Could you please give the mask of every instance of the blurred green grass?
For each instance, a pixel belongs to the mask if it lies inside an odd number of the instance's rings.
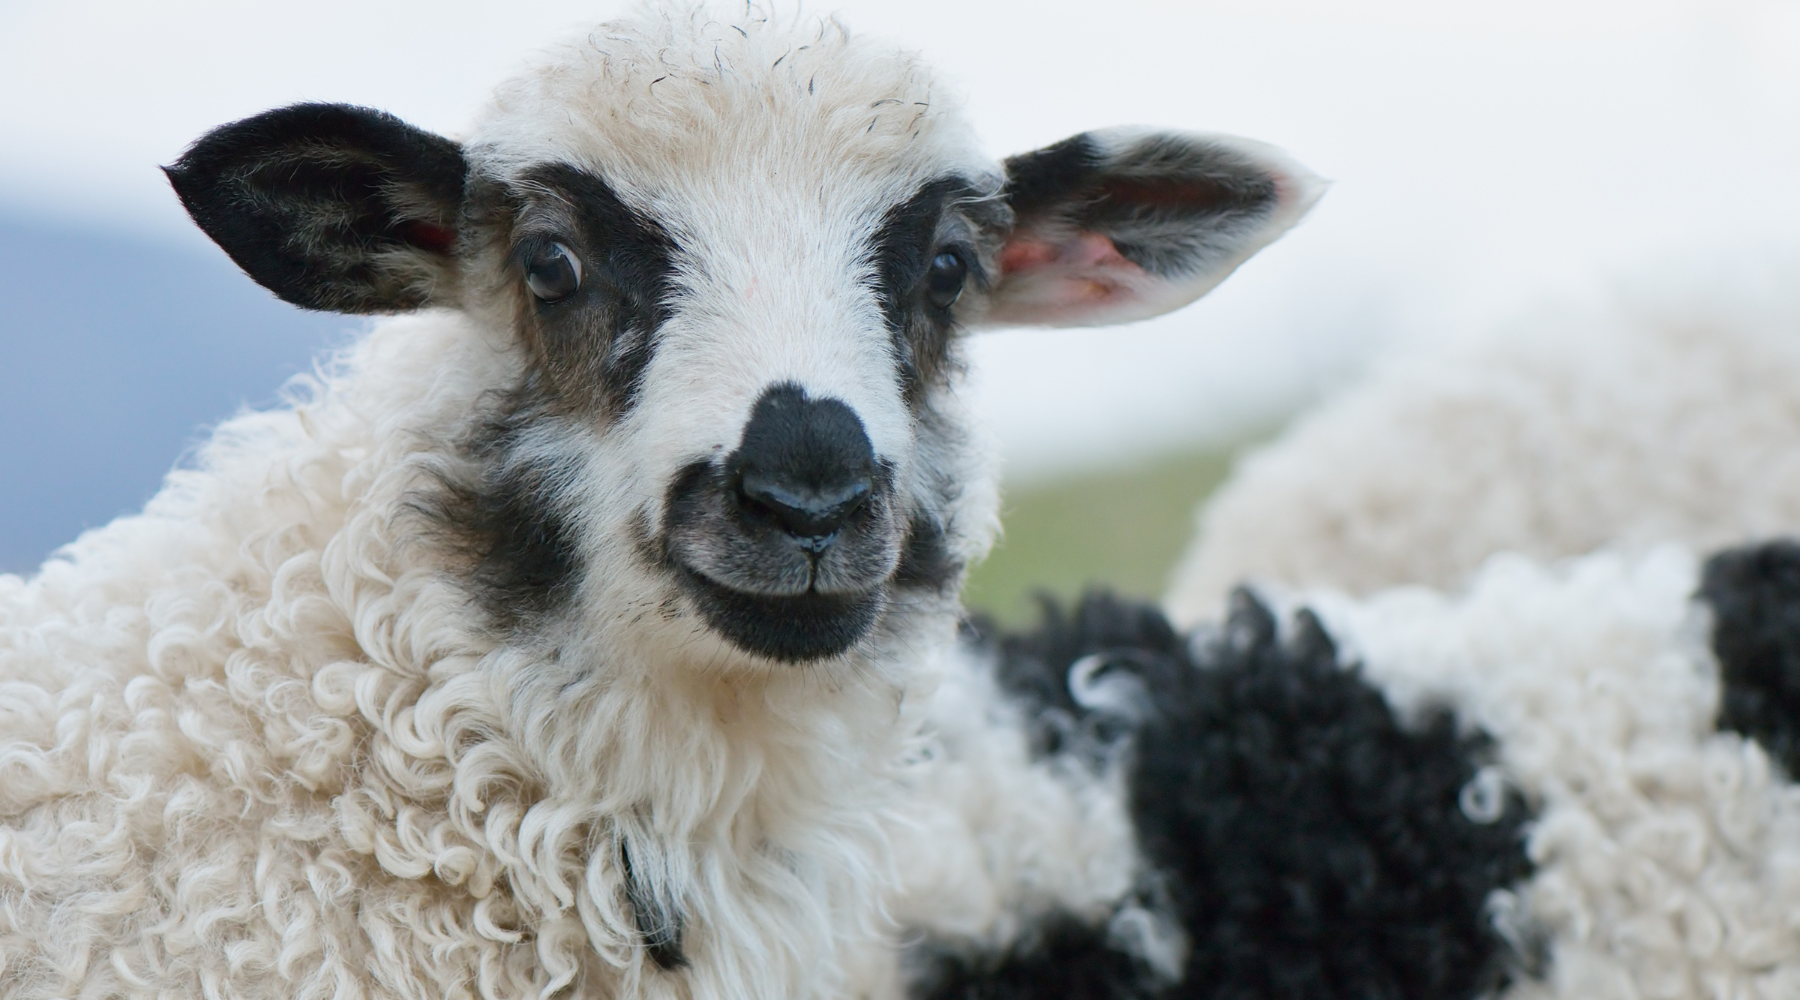
[[[1002,499],[1003,536],[987,560],[973,569],[964,591],[965,605],[1011,626],[1029,625],[1039,617],[1033,595],[1044,591],[1065,601],[1091,585],[1104,585],[1123,595],[1159,599],[1178,560],[1193,536],[1195,508],[1223,481],[1244,444],[1164,456],[1129,466],[1004,487]]]

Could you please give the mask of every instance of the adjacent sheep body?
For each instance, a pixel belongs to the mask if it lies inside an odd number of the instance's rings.
[[[1800,990],[1800,751],[1800,545],[1787,542],[1724,552],[1703,563],[1685,549],[1664,546],[1632,558],[1609,552],[1547,567],[1513,555],[1490,562],[1457,594],[1413,586],[1359,598],[1332,591],[1236,593],[1229,616],[1181,636],[1154,611],[1091,597],[1069,618],[1052,618],[1037,636],[1004,640],[1001,675],[1042,706],[1055,740],[1113,740],[1126,765],[1126,796],[1134,839],[1180,930],[1179,973],[1161,985],[1131,978],[1117,956],[1064,931],[1050,957],[1024,950],[1003,962],[952,961],[935,996],[1391,997],[1446,998],[1785,998]]]
[[[1754,739],[1719,726],[1720,694],[1729,687],[1708,647],[1711,620],[1706,605],[1692,601],[1702,581],[1693,558],[1665,548],[1636,561],[1603,554],[1548,572],[1516,559],[1497,560],[1478,575],[1466,596],[1450,600],[1418,590],[1391,593],[1357,606],[1341,600],[1313,604],[1396,705],[1452,705],[1463,723],[1493,736],[1496,774],[1536,805],[1527,846],[1536,871],[1496,912],[1527,948],[1542,948],[1541,980],[1516,986],[1520,996],[1617,997],[1787,996],[1800,988],[1800,936],[1788,917],[1800,897],[1800,790]]]
[[[1650,288],[1638,281],[1603,304],[1553,306],[1477,339],[1399,359],[1302,417],[1276,441],[1251,453],[1200,513],[1199,528],[1166,601],[1177,620],[1194,621],[1216,612],[1229,589],[1245,579],[1344,588],[1361,593],[1403,584],[1458,585],[1492,555],[1510,550],[1548,561],[1611,546],[1637,552],[1672,541],[1703,549],[1800,530],[1800,344],[1800,308],[1786,288],[1783,256],[1745,254],[1742,260]]]
[[[1733,273],[1689,274],[1661,289],[1629,288],[1606,306],[1558,307],[1475,340],[1393,362],[1302,418],[1274,442],[1249,454],[1207,506],[1165,605],[1176,620],[1199,628],[1193,659],[1203,672],[1218,658],[1214,621],[1241,580],[1253,580],[1266,601],[1317,616],[1335,651],[1411,729],[1425,734],[1448,711],[1459,730],[1485,742],[1456,808],[1481,823],[1517,822],[1526,852],[1521,870],[1501,851],[1443,865],[1493,887],[1482,917],[1387,921],[1411,934],[1497,934],[1498,994],[1510,997],[1787,997],[1800,993],[1800,786],[1800,660],[1794,623],[1800,604],[1800,549],[1784,541],[1724,552],[1703,562],[1691,553],[1800,530],[1800,313],[1783,279],[1792,259],[1770,254],[1730,261]],[[1318,937],[1352,943],[1313,951],[1340,960],[1291,990],[1264,972],[1303,961],[1272,920],[1248,952],[1245,995],[1328,995],[1350,980],[1349,995],[1447,995],[1441,983],[1405,983],[1389,942],[1360,943],[1358,915],[1407,903],[1405,888],[1290,864],[1289,891],[1308,900],[1363,897],[1359,910],[1344,905]],[[1294,767],[1322,790],[1350,785],[1356,769],[1335,759],[1382,753],[1327,744],[1336,715],[1265,722],[1276,740],[1321,747]],[[1357,842],[1360,808],[1353,797],[1337,804],[1342,844],[1319,852],[1353,857],[1376,849]],[[1235,870],[1229,850],[1202,840],[1192,871]],[[1417,766],[1389,762],[1394,794],[1416,785]],[[1186,830],[1221,805],[1201,801],[1170,822]],[[1254,724],[1213,726],[1250,743],[1270,740]],[[1189,939],[1242,940],[1188,918]],[[1141,846],[1152,842],[1157,827],[1138,809],[1132,817]],[[1376,782],[1361,798],[1381,801],[1386,786]],[[1326,686],[1311,676],[1294,682],[1306,692]]]
[[[1133,129],[1088,133],[996,166],[978,153],[952,102],[914,59],[850,37],[837,23],[670,7],[603,26],[503,89],[466,142],[445,140],[365,108],[301,104],[219,128],[169,170],[191,215],[251,276],[292,303],[347,312],[393,312],[276,410],[228,420],[143,512],[84,535],[30,578],[0,577],[0,995],[11,997],[892,997],[907,989],[900,945],[921,938],[980,951],[1010,948],[1052,915],[1091,930],[1116,925],[1128,965],[1168,951],[1167,926],[1132,896],[1141,874],[1113,767],[1029,754],[1029,717],[956,642],[962,569],[990,544],[997,500],[985,446],[960,405],[959,331],[982,322],[1102,323],[1157,313],[1192,300],[1299,218],[1318,192],[1307,174],[1264,146],[1240,140]]]

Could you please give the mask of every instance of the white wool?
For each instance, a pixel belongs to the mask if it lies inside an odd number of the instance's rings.
[[[1800,790],[1783,777],[1756,743],[1712,727],[1720,695],[1717,667],[1706,646],[1707,614],[1690,599],[1697,585],[1697,564],[1685,551],[1670,548],[1631,558],[1608,552],[1546,570],[1519,557],[1498,558],[1482,568],[1465,593],[1449,596],[1420,587],[1389,591],[1361,601],[1328,591],[1287,597],[1317,610],[1343,651],[1404,713],[1442,704],[1494,738],[1498,773],[1538,810],[1527,845],[1537,873],[1514,895],[1503,892],[1493,901],[1498,923],[1530,951],[1534,941],[1549,941],[1548,976],[1515,984],[1508,997],[1583,1000],[1754,998],[1772,1000],[1800,995]],[[1479,814],[1483,790],[1471,787],[1464,805]]]
[[[985,552],[998,521],[989,450],[978,433],[947,425],[910,453],[886,343],[844,349],[810,334],[835,322],[860,274],[820,251],[807,274],[835,271],[838,284],[768,289],[816,325],[699,368],[703,391],[652,370],[643,405],[607,434],[557,424],[588,482],[592,572],[585,617],[522,638],[488,630],[449,567],[420,499],[467,461],[455,437],[527,363],[500,317],[437,311],[382,321],[317,378],[300,380],[290,407],[230,419],[142,513],[85,534],[29,579],[0,575],[0,994],[8,999],[65,996],[355,998],[614,996],[704,998],[895,996],[900,929],[1006,943],[1030,911],[1057,908],[1099,918],[1129,884],[1136,864],[1114,777],[1058,773],[1030,761],[1023,734],[972,661],[955,652],[955,599],[923,596],[887,630],[828,663],[772,668],[728,647],[690,617],[656,626],[660,596],[628,562],[623,524],[646,499],[629,491],[692,452],[692,435],[741,423],[752,392],[793,364],[824,380],[858,368],[884,374],[884,393],[847,381],[824,387],[857,405],[900,483],[956,496],[945,544],[964,562]],[[496,155],[510,121],[571,114],[635,114],[640,135],[656,131],[637,105],[582,104],[567,88],[685,88],[709,115],[782,127],[764,76],[787,45],[792,88],[835,87],[834,106],[807,127],[895,140],[871,162],[784,163],[781,191],[828,191],[867,206],[968,155],[960,125],[931,140],[935,109],[869,110],[893,96],[941,102],[907,56],[871,55],[828,21],[804,39],[746,20],[746,31],[692,14],[564,52],[564,63],[598,73],[546,69],[500,97],[517,116],[477,129],[471,156]],[[716,212],[658,211],[717,255],[790,270],[796,247],[720,245],[766,207],[695,190]],[[650,959],[624,884],[625,850],[637,885],[681,918],[686,969],[664,972]],[[684,120],[666,129],[669,161],[652,169],[663,192],[709,176],[676,169],[708,148],[705,128]],[[666,79],[648,75],[666,49],[715,51],[723,61],[709,82],[671,65]],[[602,144],[560,151],[609,170],[627,200],[643,190]],[[812,232],[826,247],[857,242],[823,206]],[[716,300],[756,320],[782,311],[725,288]],[[952,389],[928,417],[949,424],[965,417]],[[680,361],[683,331],[671,329],[656,365]],[[694,281],[736,280],[714,269]]]
[[[1579,555],[1607,545],[1638,551],[1668,540],[1702,549],[1800,529],[1800,300],[1792,292],[1793,258],[1745,253],[1745,260],[1653,287],[1643,280],[1601,304],[1549,308],[1475,340],[1397,360],[1303,417],[1276,441],[1250,454],[1200,513],[1198,535],[1184,558],[1165,604],[1185,624],[1215,615],[1230,587],[1247,579],[1366,592],[1410,582],[1452,587],[1497,552],[1516,551],[1544,560]]]
[[[805,996],[894,989],[889,922],[873,897],[899,873],[910,888],[893,907],[911,926],[1006,940],[1012,913],[1057,905],[1090,914],[1126,889],[1134,860],[1114,786],[1098,779],[1065,780],[1028,761],[1024,740],[971,662],[951,656],[949,623],[904,682],[877,671],[838,680],[804,670],[641,681],[628,675],[565,690],[540,650],[494,648],[469,627],[465,600],[408,540],[408,494],[444,446],[427,429],[452,425],[506,358],[468,321],[443,313],[384,321],[291,410],[243,415],[221,427],[191,472],[178,472],[145,513],[88,533],[30,580],[0,576],[0,914],[0,977],[8,997],[179,993],[227,996],[539,996],[574,981],[597,995]],[[632,811],[653,803],[651,841],[679,835],[693,850],[655,859],[665,870],[638,873],[682,896],[689,922],[682,982],[646,966],[605,839],[635,830]],[[932,697],[933,661],[949,664],[951,680],[923,744],[911,735]],[[546,726],[553,713],[581,727]]]
[[[957,646],[959,578],[999,528],[993,450],[964,406],[958,326],[979,323],[1020,272],[1078,296],[1081,323],[1189,302],[1297,220],[1318,192],[1309,175],[1263,145],[1215,136],[1109,131],[1014,162],[1015,189],[1054,188],[1010,274],[999,261],[1016,227],[1001,175],[916,57],[852,38],[837,22],[741,7],[650,7],[555,51],[500,93],[460,145],[363,109],[297,105],[215,130],[170,171],[195,220],[264,285],[303,305],[366,310],[454,304],[379,323],[274,411],[230,419],[141,513],[84,535],[28,579],[0,575],[0,997],[493,998],[569,996],[737,1000],[898,997],[908,945],[1004,950],[1047,914],[1071,915],[1167,973],[1179,965],[1181,933],[1129,898],[1143,876],[1123,802],[1123,764],[1032,759],[1025,723],[979,657]],[[1113,231],[1159,251],[1153,268],[1070,221],[1090,152],[1127,175]],[[853,476],[827,527],[810,500],[752,484],[752,472],[812,477],[776,452],[791,447]],[[1207,169],[1243,204],[1162,212],[1157,177]],[[800,431],[770,430],[789,396],[812,408]],[[573,276],[559,295],[543,289],[551,259]]]
[[[898,821],[915,831],[900,841],[897,860],[904,888],[892,911],[902,925],[932,928],[945,935],[999,949],[1035,920],[1057,910],[1092,924],[1105,919],[1138,875],[1134,836],[1122,801],[1121,760],[1098,776],[1067,754],[1032,762],[1018,707],[1004,700],[984,664],[971,662],[949,672],[934,698],[934,709],[905,780],[908,790]]]

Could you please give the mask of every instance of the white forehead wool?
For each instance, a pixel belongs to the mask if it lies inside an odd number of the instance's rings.
[[[949,171],[976,175],[993,172],[960,116],[960,102],[913,53],[852,35],[839,21],[811,16],[778,16],[756,5],[643,7],[631,17],[600,25],[581,40],[553,50],[541,65],[501,87],[477,126],[469,149],[478,169],[503,178],[542,162],[570,163],[601,175],[629,202],[644,208],[715,190],[725,180],[740,187],[766,184],[823,195],[850,186],[866,189],[872,179],[888,192],[905,191]]]

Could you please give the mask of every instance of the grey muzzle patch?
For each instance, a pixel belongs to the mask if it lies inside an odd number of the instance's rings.
[[[766,389],[753,409],[737,449],[723,459],[691,463],[677,475],[668,492],[665,525],[667,561],[710,626],[746,651],[785,661],[807,661],[843,653],[870,631],[887,603],[889,583],[899,564],[908,524],[896,516],[891,470],[877,459],[860,418],[841,400],[811,398],[798,386],[786,382]]]

